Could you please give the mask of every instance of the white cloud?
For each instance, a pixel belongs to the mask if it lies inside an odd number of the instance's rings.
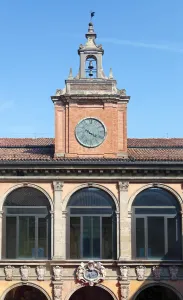
[[[183,53],[183,46],[178,45],[174,45],[166,43],[167,44],[152,43],[140,42],[136,41],[124,40],[112,38],[100,38],[101,41],[104,42],[112,44],[122,45],[133,46],[131,47],[147,48],[159,50],[169,51],[170,52]]]

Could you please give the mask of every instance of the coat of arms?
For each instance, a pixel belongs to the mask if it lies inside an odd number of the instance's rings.
[[[92,286],[96,283],[98,283],[104,280],[106,275],[105,268],[100,262],[95,263],[94,261],[90,261],[86,264],[83,263],[83,261],[77,269],[76,274],[78,281],[82,283],[83,284],[87,284],[87,283],[91,286]]]

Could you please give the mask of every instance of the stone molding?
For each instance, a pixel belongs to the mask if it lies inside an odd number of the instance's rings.
[[[53,284],[53,299],[56,300],[61,300],[62,294],[62,283],[58,284],[57,282],[57,284]]]

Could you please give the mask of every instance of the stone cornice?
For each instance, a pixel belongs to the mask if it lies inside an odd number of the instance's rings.
[[[90,162],[87,164],[81,164],[75,165],[71,162],[67,165],[61,163],[59,164],[48,164],[46,163],[40,166],[38,162],[36,166],[34,164],[30,165],[23,164],[19,162],[19,164],[6,164],[0,165],[0,178],[15,178],[18,180],[34,178],[55,180],[54,181],[67,179],[67,180],[71,179],[80,180],[86,179],[90,182],[94,180],[107,180],[116,181],[116,180],[124,182],[127,181],[133,182],[134,181],[148,181],[150,180],[156,183],[163,181],[168,181],[170,180],[178,182],[183,180],[183,164],[176,167],[170,165],[160,166],[149,166],[149,167],[141,165],[142,166],[134,166],[130,165],[128,166],[119,165],[117,166],[106,163],[106,165],[100,165],[100,163],[94,165]]]

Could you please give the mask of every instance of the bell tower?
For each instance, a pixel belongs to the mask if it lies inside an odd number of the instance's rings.
[[[92,21],[89,22],[88,31],[85,36],[86,38],[86,43],[79,46],[78,52],[80,61],[78,74],[74,77],[71,68],[67,80],[65,80],[65,88],[56,90],[56,95],[51,97],[55,107],[55,157],[86,158],[108,158],[127,157],[127,105],[130,97],[126,95],[125,89],[118,90],[115,78],[114,80],[111,68],[107,78],[103,72],[102,60],[104,52],[102,45],[96,45],[96,35]]]

